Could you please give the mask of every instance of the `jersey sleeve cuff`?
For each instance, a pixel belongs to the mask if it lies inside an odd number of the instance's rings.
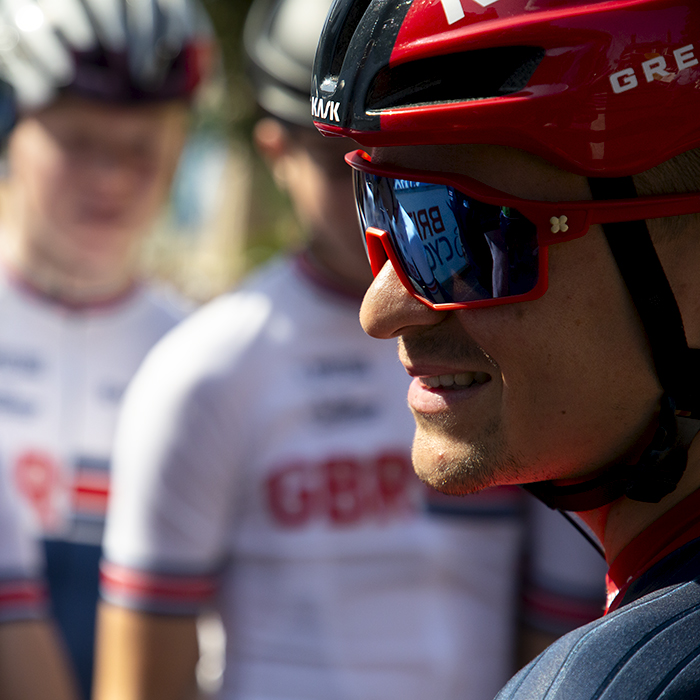
[[[0,576],[0,623],[46,618],[49,614],[48,595],[45,584],[41,579],[25,577]]]
[[[174,615],[195,615],[211,607],[218,589],[218,577],[217,573],[189,574],[156,573],[118,565],[104,560],[100,567],[100,594],[103,600],[118,606],[151,613]]]

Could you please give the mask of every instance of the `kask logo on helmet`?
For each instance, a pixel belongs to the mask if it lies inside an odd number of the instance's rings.
[[[327,119],[331,121],[340,122],[339,112],[340,102],[327,100],[317,97],[311,97],[311,109],[313,118]]]
[[[647,83],[651,83],[655,80],[663,80],[673,77],[674,73],[666,70],[672,66],[667,65],[666,57],[657,55],[641,63],[641,71]],[[619,94],[636,88],[639,84],[638,74],[632,66],[611,74],[609,79],[614,93]],[[673,55],[677,68],[676,74],[698,64],[698,60],[694,54],[694,44],[689,44],[673,50]]]

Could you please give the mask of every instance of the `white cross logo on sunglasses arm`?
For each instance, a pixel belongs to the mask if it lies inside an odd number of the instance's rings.
[[[465,14],[461,4],[462,0],[441,0],[448,24],[452,24],[464,18]],[[499,0],[470,0],[485,8]]]
[[[555,216],[550,218],[551,232],[556,234],[560,232],[565,233],[567,232],[569,228],[567,223],[568,217],[564,215],[559,217]]]

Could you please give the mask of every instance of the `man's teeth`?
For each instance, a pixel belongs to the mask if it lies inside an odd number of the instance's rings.
[[[490,380],[490,375],[483,372],[465,372],[457,374],[449,374],[421,377],[420,381],[431,388],[448,387],[454,386],[467,387],[474,383],[483,384]]]

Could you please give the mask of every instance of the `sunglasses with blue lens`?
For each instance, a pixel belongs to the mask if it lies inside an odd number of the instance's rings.
[[[622,200],[558,202],[527,200],[502,192],[466,176],[375,165],[367,153],[357,150],[345,156],[354,171],[355,198],[368,256],[375,276],[389,260],[403,285],[418,300],[435,309],[462,309],[531,300],[542,296],[547,288],[548,246],[582,237],[593,224],[700,212],[700,193],[669,195]]]

